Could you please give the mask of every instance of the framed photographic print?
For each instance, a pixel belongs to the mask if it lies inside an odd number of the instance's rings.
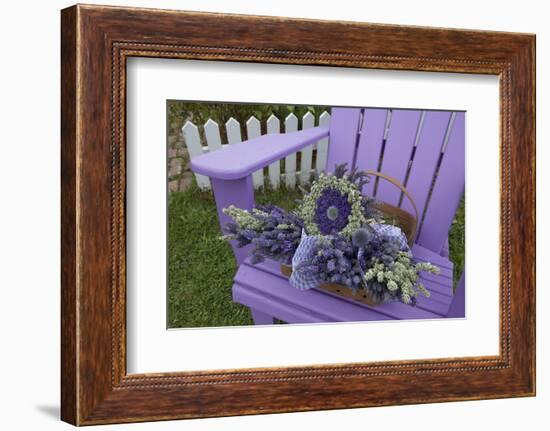
[[[62,420],[78,425],[524,396],[535,395],[535,98],[534,35],[79,5],[62,11]]]

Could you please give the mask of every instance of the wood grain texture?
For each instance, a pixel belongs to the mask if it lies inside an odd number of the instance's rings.
[[[62,420],[78,425],[198,417],[328,409],[533,395],[535,391],[535,78],[535,39],[534,35],[230,15],[78,5],[62,11],[62,346]],[[125,126],[126,60],[130,56],[236,61],[495,74],[500,77],[501,133],[501,303],[500,354],[496,357],[441,358],[429,360],[280,368],[127,375],[125,364]],[[320,34],[339,35],[324,39]]]
[[[61,340],[61,417],[74,424],[77,420],[78,398],[76,377],[78,373],[77,354],[77,341],[76,254],[76,214],[77,210],[76,201],[76,86],[77,43],[76,9],[72,7],[62,15],[61,30],[61,168],[61,251],[62,258],[61,275],[62,288],[61,293],[61,311],[62,315]]]

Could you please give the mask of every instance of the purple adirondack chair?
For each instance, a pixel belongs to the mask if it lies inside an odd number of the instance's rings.
[[[332,108],[330,127],[317,127],[286,134],[269,134],[196,157],[190,162],[193,171],[210,177],[217,206],[219,221],[222,226],[230,220],[221,210],[231,204],[249,210],[254,206],[253,172],[324,138],[329,137],[327,169],[344,162],[363,170],[380,171],[404,183],[415,201],[421,216],[412,252],[415,260],[430,262],[440,266],[441,274],[423,274],[423,283],[430,292],[429,298],[419,295],[416,307],[394,302],[371,307],[316,289],[303,291],[293,288],[281,274],[278,263],[268,261],[254,265],[249,262],[246,249],[233,248],[239,267],[234,279],[233,301],[249,307],[256,324],[272,324],[275,318],[290,323],[301,323],[403,319],[424,319],[448,317],[464,317],[464,272],[454,294],[452,288],[453,266],[448,257],[448,232],[464,191],[465,175],[465,116],[463,112],[405,110],[343,108]],[[413,213],[411,205],[392,184],[374,180],[365,186],[364,193]]]

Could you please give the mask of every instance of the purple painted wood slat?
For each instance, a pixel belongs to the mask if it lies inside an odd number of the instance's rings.
[[[301,291],[291,287],[286,278],[273,274],[278,268],[278,264],[269,261],[259,265],[252,265],[246,261],[239,269],[235,278],[235,284],[240,286],[239,292],[253,290],[256,296],[264,296],[271,302],[282,302],[291,307],[297,307],[313,311],[330,317],[332,321],[345,321],[350,320],[350,306],[363,311],[364,315],[358,320],[373,320],[372,312],[385,315],[395,319],[433,318],[443,316],[448,308],[448,303],[437,301],[430,298],[418,297],[418,307],[413,307],[397,302],[380,305],[374,308],[361,304],[357,304],[350,300],[335,297],[322,291],[313,290],[307,291]],[[248,306],[262,310],[262,306],[256,303],[239,302]],[[347,304],[345,310],[341,308],[343,303]],[[356,315],[352,313],[352,320],[356,319]],[[268,267],[271,271],[265,271]]]
[[[255,311],[259,311],[272,318],[276,318],[288,323],[314,323],[337,322],[336,318],[311,309],[300,307],[288,302],[282,301],[276,298],[269,297],[262,293],[250,288],[244,287],[238,284],[234,284],[232,290],[234,302],[247,306],[253,306]],[[379,314],[373,314],[371,320],[388,320],[392,318]],[[365,320],[363,316],[359,316],[354,320]],[[347,321],[353,321],[352,318]]]
[[[239,268],[233,289],[233,297],[234,301],[269,314],[288,323],[362,321],[374,321],[392,319],[419,319],[440,318],[440,315],[422,309],[418,307],[413,307],[398,303],[385,304],[374,308],[353,303],[349,300],[338,298],[324,292],[316,290],[300,291],[290,286],[287,280],[273,277],[257,269],[243,265]],[[286,314],[298,315],[300,320],[290,320]]]
[[[439,254],[425,248],[415,243],[412,248],[413,257],[416,262],[421,261],[433,263],[440,268],[440,274],[436,275],[425,273],[422,274],[422,279],[430,284],[429,290],[451,297],[452,297],[453,271],[453,264],[448,259],[443,257]]]
[[[423,281],[430,283],[429,288],[430,291],[435,292],[439,295],[444,295],[450,298],[453,296],[452,289],[453,277],[452,266],[450,270],[442,266],[441,267],[441,272],[437,275],[427,273],[423,273],[421,277]],[[266,262],[254,265],[263,271],[269,273],[274,276],[284,278],[281,274],[279,265],[275,264],[270,261],[266,261]],[[414,260],[417,262],[420,261],[434,261],[429,259],[423,259],[417,256]],[[422,248],[414,244],[413,249],[417,251]],[[419,255],[432,255],[425,252],[420,252]]]
[[[428,203],[425,217],[417,241],[422,246],[439,253],[442,249],[447,238],[449,229],[464,191],[465,173],[465,112],[456,113],[446,148],[432,194]]]
[[[421,277],[422,282],[431,295],[427,298],[421,294],[418,297],[418,303],[416,308],[424,310],[430,313],[434,313],[436,317],[445,316],[452,300],[452,296],[440,293],[439,290],[440,286],[432,282],[425,280]],[[354,305],[369,308],[368,306],[356,302],[352,299],[348,298],[343,298],[338,294],[326,291],[319,290],[325,294],[333,296],[339,300],[347,301]],[[384,312],[390,304],[377,306],[375,309]],[[394,303],[403,308],[404,304],[397,302]],[[408,319],[408,317],[403,317],[403,319]],[[432,288],[435,284],[435,289]],[[409,306],[405,306],[407,309]]]
[[[454,295],[453,300],[449,308],[447,316],[454,318],[461,318],[465,317],[465,270],[464,270],[458,283]]]
[[[361,109],[353,108],[332,108],[331,112],[330,133],[330,142],[328,152],[326,170],[328,172],[332,172],[336,164],[344,163],[348,163],[348,167],[352,167],[354,158],[361,113]]]
[[[417,303],[416,307],[411,307],[426,310],[437,314],[440,316],[444,316],[447,314],[449,307],[449,303],[443,303],[433,299],[433,295],[430,291],[430,297],[425,297],[422,293],[418,294],[417,299]],[[425,282],[424,285],[428,290],[429,283]]]
[[[346,300],[338,299],[327,293],[315,290],[301,291],[290,286],[288,279],[280,275],[274,275],[273,270],[277,270],[280,266],[272,261],[257,265],[253,265],[246,261],[239,269],[235,278],[235,285],[241,286],[237,290],[233,287],[233,298],[243,300],[243,295],[254,296],[259,303],[261,298],[262,305],[252,302],[252,306],[269,311],[270,307],[264,308],[268,304],[278,304],[279,311],[283,308],[298,310],[309,317],[302,321],[341,321],[342,315],[350,316],[351,320],[385,320],[393,317],[375,311],[365,314],[363,307],[358,307]],[[277,318],[290,322],[277,314],[272,314]],[[237,301],[250,307],[251,304]],[[270,268],[272,271],[265,271],[266,267]]]
[[[389,132],[387,137],[382,164],[381,172],[394,178],[403,183],[405,178],[414,144],[421,115],[421,111],[413,110],[392,110],[392,114]],[[381,179],[379,182],[376,197],[382,201],[392,205],[397,206],[402,192],[392,184]]]
[[[369,170],[378,171],[378,165],[383,143],[386,121],[388,114],[388,109],[372,109],[368,108],[364,110],[362,128],[359,140],[359,146],[357,150],[356,165],[359,169],[365,171]],[[363,193],[373,197],[375,180],[373,176],[370,182],[364,186]]]
[[[441,286],[436,284],[431,281],[427,280],[423,277],[421,277],[422,283],[430,293],[430,301],[435,302],[445,305],[445,310],[442,314],[446,314],[446,311],[449,307],[452,301],[452,295],[446,294],[441,293],[439,289],[437,289]],[[450,288],[449,291],[453,291]]]
[[[452,274],[453,264],[447,258],[442,256],[438,253],[421,246],[418,244],[413,244],[412,251],[414,257],[418,259],[423,261],[432,263],[440,267],[443,271],[447,271],[447,273]]]
[[[256,325],[265,325],[274,324],[274,319],[272,315],[270,314],[265,313],[257,309],[255,309],[251,308],[250,311],[255,324]]]
[[[451,297],[452,295],[452,290],[453,278],[442,274],[436,275],[428,273],[424,273],[420,276],[422,280],[430,283],[430,290],[436,291],[441,294]]]
[[[443,273],[436,276],[431,274],[423,273],[421,277],[423,281],[429,282],[429,290],[441,295],[443,295],[452,298],[452,272],[448,274]],[[286,280],[281,274],[279,265],[274,264],[270,261],[254,265],[253,266],[260,269],[265,272],[270,274],[273,276],[283,278]],[[416,259],[417,262],[420,259]]]
[[[406,187],[416,203],[420,216],[423,214],[424,209],[433,180],[445,136],[449,123],[451,113],[443,111],[429,111],[425,113],[423,123]],[[402,208],[408,212],[414,215],[414,209],[406,197],[403,201]]]
[[[216,178],[212,178],[212,187],[214,194],[218,216],[218,220],[222,231],[225,224],[232,220],[221,211],[231,205],[244,209],[251,210],[254,205],[254,192],[252,180],[252,176],[250,174],[244,178],[233,180],[221,180]],[[249,247],[237,248],[234,240],[231,245],[238,264],[241,264],[249,252]],[[220,153],[222,150],[218,150]]]
[[[453,275],[452,268],[449,270],[441,266],[441,273],[437,275],[426,273],[422,273],[421,278],[425,281],[430,283],[429,290],[435,292],[440,295],[444,295],[448,297],[452,297],[452,291]],[[284,278],[280,271],[280,266],[271,261],[267,261],[252,266],[259,268],[263,271],[269,273],[274,276]],[[430,261],[428,260],[417,257],[413,260],[417,261]],[[413,247],[418,250],[418,246],[416,245]],[[429,255],[425,253],[419,253],[422,254]]]
[[[327,136],[329,131],[328,127],[317,127],[292,133],[264,135],[254,139],[235,144],[229,145],[217,151],[206,153],[191,160],[191,169],[196,173],[202,174],[213,178],[233,180],[245,177],[258,169],[268,165]]]

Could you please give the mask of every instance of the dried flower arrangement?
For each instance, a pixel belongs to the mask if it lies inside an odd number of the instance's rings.
[[[368,294],[371,302],[377,304],[398,300],[415,306],[418,293],[430,295],[419,280],[420,272],[424,271],[437,274],[440,269],[429,263],[414,263],[405,235],[399,227],[388,223],[378,209],[373,198],[362,195],[361,190],[369,180],[368,174],[354,170],[347,173],[346,165],[337,165],[333,174],[321,173],[304,195],[294,212],[288,212],[276,206],[257,206],[251,212],[231,206],[224,209],[224,213],[234,219],[225,228],[224,240],[236,240],[239,247],[252,244],[251,263],[258,263],[268,258],[293,267],[289,280],[290,284],[299,289],[310,289],[329,283],[345,286],[353,291]]]

